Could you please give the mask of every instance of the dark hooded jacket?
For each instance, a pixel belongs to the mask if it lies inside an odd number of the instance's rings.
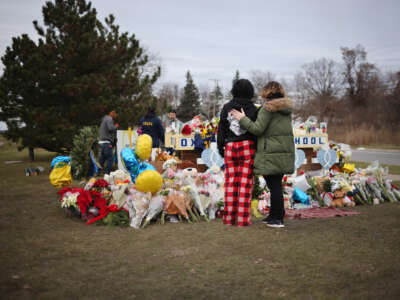
[[[138,125],[140,126],[143,134],[147,134],[151,136],[152,138],[152,148],[156,148],[160,147],[161,144],[164,144],[164,128],[163,128],[161,120],[156,116],[152,113],[150,113],[145,116],[141,118]]]
[[[224,105],[220,115],[220,119],[218,127],[217,142],[218,150],[221,156],[224,156],[224,148],[227,143],[232,142],[237,142],[245,140],[251,140],[256,142],[256,137],[249,132],[242,129],[241,133],[235,132],[231,130],[232,126],[231,122],[230,112],[233,108],[239,111],[243,108],[246,115],[250,120],[255,121],[257,118],[257,108],[251,100],[252,99],[240,98],[234,98],[230,101]],[[236,124],[240,127],[238,123]]]
[[[258,114],[256,121],[254,122],[247,117],[240,119],[240,125],[245,128],[258,137],[257,144],[257,148],[254,163],[254,173],[261,175],[291,174],[294,172],[295,152],[291,113],[292,113],[293,103],[289,98],[279,98],[267,102],[267,109],[261,108]]]

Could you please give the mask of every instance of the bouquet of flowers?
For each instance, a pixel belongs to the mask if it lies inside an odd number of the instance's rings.
[[[131,190],[131,193],[124,207],[128,210],[130,219],[130,226],[136,229],[139,229],[141,225],[143,219],[148,212],[150,201],[152,197],[151,193],[144,193],[137,191]]]
[[[150,201],[149,209],[145,220],[142,226],[142,228],[143,228],[149,224],[152,219],[162,212],[164,205],[164,197],[160,195],[153,197]]]

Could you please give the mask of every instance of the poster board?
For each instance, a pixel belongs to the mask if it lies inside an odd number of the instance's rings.
[[[328,144],[328,134],[316,133],[315,134],[311,133],[309,134],[301,133],[294,131],[294,140],[296,148],[320,148],[327,144]],[[177,150],[194,150],[194,134],[188,135],[184,135],[169,133],[165,133],[165,146],[168,148],[173,148]]]
[[[188,135],[176,134],[170,133],[166,133],[165,136],[165,147],[169,148],[173,148],[176,150],[194,150],[194,134]]]
[[[296,148],[320,148],[327,144],[328,144],[328,135],[326,134],[301,134],[299,135],[294,135],[294,140]]]

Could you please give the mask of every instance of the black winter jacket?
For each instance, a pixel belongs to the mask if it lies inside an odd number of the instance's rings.
[[[141,118],[138,125],[141,127],[142,131],[143,134],[147,134],[151,136],[152,138],[152,148],[157,148],[161,145],[159,144],[164,144],[164,129],[161,121],[158,117],[153,114],[149,114]]]
[[[247,131],[238,135],[239,132],[235,133],[229,128],[232,126],[231,121],[230,112],[233,108],[239,111],[243,108],[246,115],[248,117],[254,122],[257,118],[258,109],[250,99],[240,98],[234,98],[224,105],[220,115],[220,119],[218,128],[217,139],[218,150],[221,156],[224,156],[224,148],[226,143],[232,142],[236,142],[246,140],[251,140],[256,142],[256,137]],[[239,122],[235,120],[234,122],[238,125]]]

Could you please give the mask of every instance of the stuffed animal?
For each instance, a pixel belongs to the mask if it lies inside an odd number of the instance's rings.
[[[355,205],[355,203],[352,197],[348,196],[346,191],[345,188],[339,188],[341,189],[336,189],[334,192],[334,197],[332,201],[331,202],[331,206],[334,207],[345,207],[343,206],[350,207],[354,207]]]
[[[334,207],[341,207],[345,206],[345,200],[346,192],[342,189],[336,189],[334,192],[334,197],[332,201],[331,202],[331,206]]]
[[[183,175],[185,178],[189,178],[196,179],[198,173],[196,168],[185,168],[183,171]]]

